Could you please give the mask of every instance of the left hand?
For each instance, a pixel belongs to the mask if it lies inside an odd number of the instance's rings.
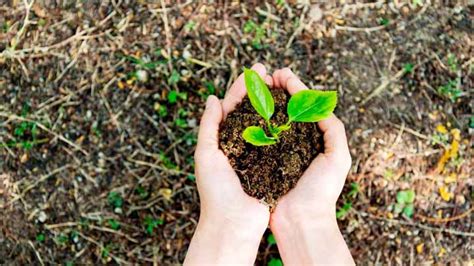
[[[197,186],[200,197],[201,209],[200,219],[186,258],[186,263],[216,263],[220,262],[245,263],[254,264],[260,240],[269,223],[270,216],[268,207],[262,204],[256,199],[247,195],[243,190],[238,177],[224,154],[219,148],[218,132],[220,123],[226,115],[232,111],[242,101],[246,94],[243,74],[236,80],[227,93],[222,103],[214,96],[209,96],[206,103],[206,108],[201,120],[195,156],[195,169]],[[257,72],[268,82],[272,78],[266,75],[266,68],[261,64],[256,64],[251,68]]]

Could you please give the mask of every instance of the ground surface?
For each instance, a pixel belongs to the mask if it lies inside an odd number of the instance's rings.
[[[142,1],[104,1],[100,4],[81,3],[36,5],[28,6],[28,1],[11,1],[0,9],[0,264],[70,263],[74,264],[120,262],[176,264],[182,262],[198,218],[199,206],[193,171],[193,156],[198,122],[207,94],[223,95],[243,67],[259,61],[271,70],[289,66],[312,88],[339,90],[340,99],[336,114],[345,122],[353,159],[353,166],[338,205],[340,226],[356,261],[361,264],[472,263],[473,217],[473,83],[473,6],[434,6],[422,1],[418,4],[348,4],[341,6],[299,4],[292,1],[255,5],[257,1],[243,4],[193,2],[146,4]],[[279,257],[276,246],[267,240],[268,231],[261,243],[257,264],[265,264]],[[414,200],[403,197],[409,189],[415,192]]]

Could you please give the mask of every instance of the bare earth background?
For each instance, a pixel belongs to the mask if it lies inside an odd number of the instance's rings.
[[[338,222],[358,264],[472,264],[473,222],[473,83],[473,6],[463,2],[436,4],[424,1],[330,5],[296,1],[271,1],[267,4],[250,1],[241,3],[190,1],[148,3],[144,1],[46,1],[1,1],[0,17],[0,264],[37,264],[156,263],[168,265],[182,263],[199,215],[199,202],[193,174],[193,157],[197,128],[205,99],[210,94],[222,95],[244,67],[260,61],[271,70],[289,66],[312,88],[338,90],[340,99],[336,114],[345,122],[354,163],[338,205]],[[413,216],[402,215],[394,210],[398,191],[413,190],[415,195]],[[256,264],[274,264],[279,257],[276,245],[268,241],[268,231],[262,241]]]

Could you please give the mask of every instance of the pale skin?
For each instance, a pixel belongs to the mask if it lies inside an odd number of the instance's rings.
[[[201,205],[201,214],[184,263],[190,265],[238,264],[252,265],[256,259],[259,243],[268,225],[274,234],[281,257],[285,265],[316,265],[321,264],[354,265],[354,262],[336,222],[335,209],[337,199],[342,190],[351,162],[344,126],[335,115],[317,123],[324,134],[324,153],[317,156],[302,176],[294,189],[280,199],[274,212],[270,213],[268,207],[246,194],[243,190],[237,175],[229,163],[227,158],[218,146],[218,131],[220,123],[247,95],[242,74],[233,84],[221,102],[214,96],[209,97],[201,120],[195,156],[196,170],[196,179]],[[265,67],[261,64],[256,64],[251,68],[259,73],[269,86],[275,89],[285,89],[291,94],[307,88],[291,70],[286,68],[275,71],[272,76],[267,75]]]

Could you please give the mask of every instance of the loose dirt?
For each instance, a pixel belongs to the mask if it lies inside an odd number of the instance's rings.
[[[265,122],[255,111],[247,97],[243,102],[229,115],[221,125],[220,134],[220,145],[239,177],[245,192],[251,196],[265,201],[272,207],[276,206],[278,199],[294,187],[301,176],[314,158],[323,151],[322,135],[319,130],[316,123],[293,123],[291,129],[282,133],[279,142],[274,145],[256,147],[248,143],[242,138],[242,133],[247,126],[258,125],[265,128]],[[272,93],[275,99],[275,112],[270,122],[280,125],[285,123],[288,119],[286,112],[287,103],[290,96],[281,90],[273,90]]]

